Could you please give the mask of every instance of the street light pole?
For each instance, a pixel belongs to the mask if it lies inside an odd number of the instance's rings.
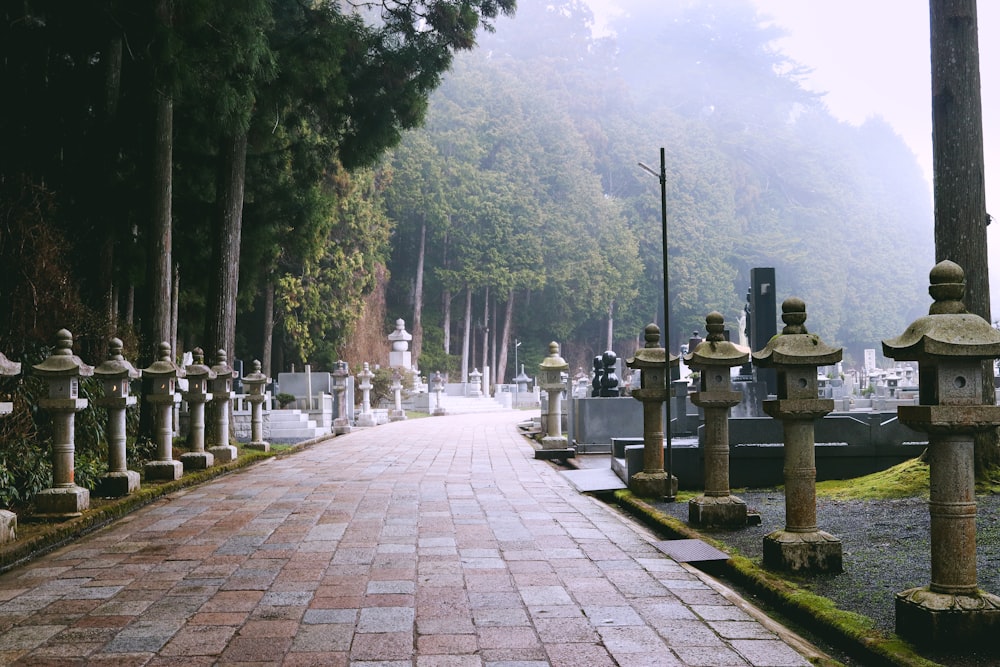
[[[660,147],[660,168],[658,173],[644,163],[639,162],[638,166],[658,179],[660,183],[661,195],[661,221],[662,243],[663,281],[663,297],[664,317],[663,338],[666,350],[665,359],[666,366],[665,380],[666,378],[667,399],[665,403],[665,426],[664,431],[666,448],[665,465],[668,480],[672,479],[671,420],[672,416],[670,387],[671,383],[670,363],[669,288],[668,265],[668,237],[667,214],[666,178],[665,147]],[[665,499],[672,502],[675,498],[672,494],[672,482],[668,485],[671,495]]]

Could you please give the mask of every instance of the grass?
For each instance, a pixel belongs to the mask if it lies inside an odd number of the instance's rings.
[[[929,466],[921,456],[903,462],[886,470],[855,478],[844,480],[829,480],[816,483],[816,495],[835,500],[879,500],[925,496],[929,494]]]

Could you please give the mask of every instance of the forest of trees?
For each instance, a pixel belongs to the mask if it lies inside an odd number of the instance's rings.
[[[27,0],[4,5],[0,37],[0,80],[11,101],[0,109],[0,351],[29,363],[40,356],[58,328],[72,329],[84,358],[98,360],[110,333],[126,339],[126,355],[144,364],[160,339],[175,342],[175,349],[232,349],[231,358],[261,358],[270,375],[306,362],[324,369],[364,336],[370,349],[382,348],[396,317],[407,319],[421,369],[461,373],[487,364],[509,379],[515,339],[530,369],[556,339],[575,369],[609,345],[628,355],[647,321],[663,322],[663,269],[658,182],[636,163],[656,164],[661,145],[667,155],[671,349],[702,328],[708,310],[721,310],[734,330],[753,266],[775,266],[779,299],[794,294],[806,299],[813,328],[854,357],[919,314],[932,253],[932,203],[913,156],[885,122],[875,117],[858,128],[839,122],[798,82],[802,71],[772,45],[778,34],[746,0],[711,3],[636,0],[597,38],[585,1],[523,2],[512,18],[513,0],[324,3],[214,3],[201,0],[160,0],[148,7],[112,0],[65,5]]]
[[[829,342],[845,346],[848,362],[861,363],[861,350],[900,330],[926,310],[926,274],[933,262],[931,193],[911,152],[885,121],[874,117],[858,128],[833,119],[819,97],[800,86],[801,69],[772,46],[780,32],[764,23],[750,2],[682,3],[637,0],[609,26],[613,34],[595,39],[590,32],[593,16],[584,2],[522,3],[514,21],[502,21],[475,51],[462,54],[431,100],[425,126],[407,134],[392,156],[385,202],[394,224],[388,311],[411,321],[423,369],[491,365],[510,378],[514,339],[525,341],[519,356],[532,369],[542,358],[549,340],[559,340],[574,372],[612,343],[619,355],[631,353],[646,322],[663,322],[661,217],[658,180],[638,167],[640,161],[657,168],[659,146],[666,149],[669,230],[670,344],[674,353],[693,331],[703,332],[706,312],[720,310],[734,331],[743,308],[751,267],[775,267],[779,300],[797,294],[807,302],[810,325]]]

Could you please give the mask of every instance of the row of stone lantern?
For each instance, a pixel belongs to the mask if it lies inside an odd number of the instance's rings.
[[[984,401],[984,362],[1000,358],[1000,333],[981,317],[968,313],[963,302],[965,286],[964,272],[955,262],[943,261],[931,269],[929,293],[934,300],[928,315],[913,322],[901,336],[883,341],[883,354],[898,361],[918,361],[920,374],[919,405],[898,407],[899,421],[929,435],[931,584],[896,594],[896,630],[901,636],[923,644],[946,640],[967,643],[993,642],[1000,627],[1000,597],[978,589],[976,574],[976,512],[974,466],[974,435],[1000,426],[1000,407]],[[782,422],[784,434],[785,527],[764,537],[763,560],[767,567],[802,572],[840,572],[843,565],[841,540],[817,527],[816,504],[815,422],[833,410],[833,400],[818,398],[818,368],[840,362],[843,349],[829,346],[805,328],[806,308],[802,299],[788,298],[782,304],[783,331],[752,356],[758,366],[777,370],[777,397],[764,402],[765,413]],[[746,362],[749,350],[725,341],[723,316],[711,312],[706,319],[707,338],[684,358],[691,368],[700,372],[700,386],[691,401],[705,410],[705,493],[689,502],[689,521],[701,526],[746,526],[746,505],[729,492],[728,411],[740,398],[732,389],[729,369]],[[633,476],[630,486],[638,495],[668,497],[673,480],[662,469],[663,438],[660,405],[666,398],[667,353],[659,345],[659,329],[650,324],[646,329],[646,344],[628,364],[641,371],[642,386],[632,396],[644,402],[644,472]]]
[[[53,422],[52,487],[39,492],[34,499],[38,517],[58,518],[76,517],[89,507],[90,494],[87,489],[77,486],[74,479],[75,451],[75,414],[88,407],[88,400],[79,396],[80,378],[93,376],[101,380],[105,394],[94,403],[108,410],[108,472],[98,483],[97,492],[104,497],[122,496],[137,491],[140,483],[140,473],[128,469],[126,462],[126,410],[137,403],[137,397],[129,392],[131,382],[141,377],[151,382],[151,390],[144,399],[156,408],[154,426],[157,449],[155,460],[147,462],[143,471],[148,480],[178,480],[185,469],[201,469],[234,460],[238,450],[229,443],[229,409],[235,371],[228,365],[225,351],[218,350],[216,366],[206,367],[201,349],[195,349],[193,363],[184,369],[173,362],[170,345],[166,342],[159,344],[157,360],[141,371],[124,358],[122,340],[115,338],[110,339],[108,358],[95,368],[86,364],[74,354],[72,333],[64,329],[57,332],[53,353],[33,368],[33,373],[47,381],[48,394],[38,402],[41,408],[51,413]],[[252,440],[246,447],[266,450],[269,445],[263,441],[261,409],[266,378],[260,371],[260,362],[254,362],[254,372],[243,378],[252,408]],[[180,461],[173,459],[173,408],[182,398],[190,405],[190,452],[183,454]],[[215,404],[217,445],[206,450],[204,408],[209,401]],[[20,366],[0,355],[0,375],[14,375],[20,372]],[[187,379],[188,389],[180,394],[176,393],[176,382],[182,378]],[[0,405],[6,413],[6,403]]]

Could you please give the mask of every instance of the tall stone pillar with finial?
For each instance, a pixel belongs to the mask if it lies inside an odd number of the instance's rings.
[[[117,338],[112,338],[109,343],[109,358],[95,368],[94,375],[103,381],[105,395],[95,401],[96,405],[106,408],[108,415],[107,439],[108,445],[108,471],[100,480],[97,489],[99,495],[105,497],[118,497],[128,495],[140,488],[140,476],[138,472],[127,469],[126,454],[126,414],[127,408],[136,404],[138,398],[130,393],[130,381],[141,377],[141,372],[123,357],[123,342]]]
[[[34,374],[42,377],[48,382],[48,397],[39,400],[40,407],[50,412],[53,420],[52,475],[53,486],[35,495],[35,505],[39,516],[58,519],[78,516],[89,507],[89,490],[75,485],[75,414],[86,408],[89,401],[79,397],[79,379],[93,375],[94,368],[82,362],[72,351],[73,339],[69,331],[63,329],[56,333],[55,347],[51,355],[39,364],[33,366]]]
[[[679,358],[669,354],[660,344],[661,332],[656,324],[650,323],[644,329],[645,346],[637,351],[634,357],[627,360],[628,367],[639,372],[640,387],[632,390],[632,396],[643,403],[643,434],[644,438],[643,459],[644,471],[634,474],[628,481],[629,489],[637,495],[650,498],[676,498],[679,480],[671,472],[664,469],[664,433],[663,404],[668,398],[668,386],[669,368],[679,365]]]
[[[707,338],[698,342],[685,357],[686,364],[699,373],[699,390],[692,395],[692,403],[704,410],[704,494],[689,500],[689,522],[697,526],[734,528],[747,525],[748,516],[746,502],[730,493],[729,410],[742,401],[742,393],[732,389],[731,369],[749,362],[749,350],[724,339],[725,324],[723,316],[717,312],[711,312],[706,317]]]
[[[1000,358],[1000,333],[984,319],[965,310],[965,275],[963,269],[952,261],[942,261],[931,270],[929,292],[934,301],[927,316],[915,320],[900,337],[882,341],[884,355],[899,361],[919,362],[919,406],[898,406],[898,419],[910,428],[929,434],[928,460],[930,467],[930,532],[931,584],[901,592],[896,595],[896,630],[898,635],[920,644],[946,642],[966,645],[990,643],[995,648],[1000,626],[1000,597],[978,589],[977,579],[974,438],[977,433],[995,429],[1000,423],[1000,406],[984,403],[984,361]]]
[[[213,400],[213,396],[208,390],[210,382],[217,376],[204,362],[204,354],[202,348],[196,348],[192,351],[193,363],[185,367],[188,390],[181,393],[189,408],[189,432],[188,443],[191,450],[181,455],[181,462],[186,470],[199,470],[214,466],[214,454],[205,450],[205,404]]]
[[[227,352],[221,348],[216,351],[216,364],[210,368],[215,375],[210,381],[210,387],[215,418],[215,442],[208,450],[219,464],[231,462],[238,457],[238,450],[230,441],[230,422],[233,381],[237,373],[228,363]]]
[[[763,350],[753,353],[754,363],[763,368],[774,368],[777,373],[777,399],[763,402],[764,412],[782,422],[784,435],[785,528],[771,533],[763,539],[763,564],[776,569],[801,572],[842,572],[842,545],[840,539],[818,528],[816,503],[815,422],[834,409],[833,399],[818,399],[818,367],[835,364],[842,359],[842,349],[829,347],[817,335],[809,333],[804,325],[807,318],[805,302],[793,296],[782,303],[782,320],[786,324],[781,333],[771,339]]]
[[[151,380],[152,392],[144,399],[155,407],[157,458],[144,464],[144,472],[146,480],[179,480],[183,473],[183,464],[173,459],[172,447],[173,433],[173,423],[172,414],[174,405],[180,401],[180,396],[176,391],[176,380],[185,376],[185,371],[173,361],[170,343],[163,341],[159,346],[158,359],[142,371],[144,376]]]

